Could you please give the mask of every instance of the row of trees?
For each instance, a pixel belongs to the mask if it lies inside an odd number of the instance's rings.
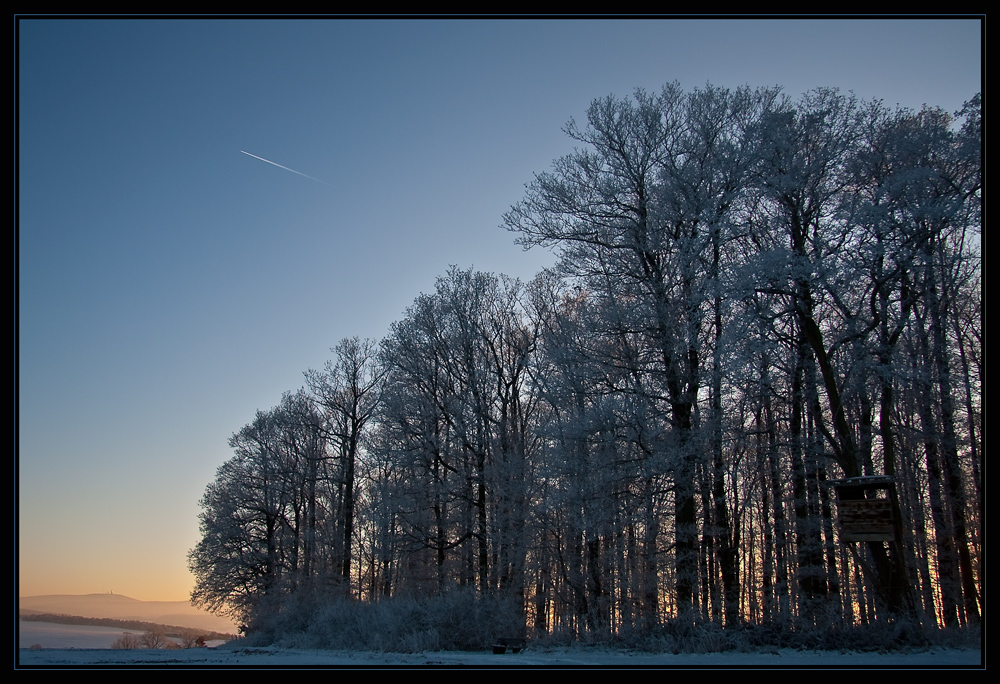
[[[956,626],[980,621],[983,592],[983,316],[981,287],[982,137],[979,95],[953,117],[938,109],[895,110],[831,90],[816,90],[793,102],[775,89],[683,89],[670,83],[660,93],[596,100],[583,127],[571,121],[564,130],[580,147],[537,176],[503,221],[523,245],[554,248],[559,266],[528,283],[454,267],[408,309],[381,343],[344,339],[333,361],[232,437],[233,458],[221,467],[202,500],[201,541],[190,555],[196,603],[252,622],[293,594],[317,589],[372,603],[394,596],[441,595],[461,586],[478,596],[507,597],[534,633],[610,634],[654,629],[667,621],[802,626],[908,616],[930,625]],[[895,482],[891,503],[903,537],[897,543],[840,541],[828,479],[886,474]]]

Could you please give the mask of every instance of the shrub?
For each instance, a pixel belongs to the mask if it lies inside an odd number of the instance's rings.
[[[187,633],[183,638],[183,648],[202,648],[206,647],[206,642],[204,636],[191,633]]]
[[[167,644],[167,639],[162,631],[154,629],[150,629],[140,636],[140,640],[144,648],[153,649],[163,648]]]
[[[517,602],[499,597],[481,597],[474,590],[456,589],[438,596],[422,598],[390,598],[375,602],[363,602],[311,592],[289,595],[282,606],[274,606],[265,614],[257,613],[256,628],[247,637],[248,645],[262,646],[275,645],[292,648],[311,648],[403,652],[418,652],[428,650],[487,650],[499,638],[524,635],[524,622]]]
[[[129,650],[141,648],[140,637],[134,633],[124,632],[121,637],[115,640],[112,644],[111,648],[116,649],[122,649]]]

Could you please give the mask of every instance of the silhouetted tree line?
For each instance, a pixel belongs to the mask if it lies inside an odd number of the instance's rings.
[[[775,89],[683,89],[671,83],[658,92],[594,100],[584,124],[564,128],[577,147],[535,178],[502,221],[522,245],[555,249],[559,265],[528,282],[452,267],[430,294],[420,294],[380,343],[347,338],[334,349],[335,359],[232,436],[233,457],[221,466],[201,501],[201,540],[190,554],[195,604],[238,618],[250,631],[298,597],[378,603],[391,598],[441,596],[457,591],[508,601],[526,633],[597,637],[652,632],[671,624],[763,625],[789,630],[907,619],[929,628],[977,625],[983,613],[983,492],[982,107],[978,94],[954,115],[927,106],[917,113],[821,88],[792,100]],[[896,487],[890,503],[903,537],[894,541],[843,542],[829,480],[888,475]]]

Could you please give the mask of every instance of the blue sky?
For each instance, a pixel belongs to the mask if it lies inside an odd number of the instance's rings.
[[[197,501],[219,465],[230,457],[227,437],[303,383],[302,371],[323,366],[336,342],[347,336],[381,338],[420,292],[428,292],[451,264],[528,278],[552,261],[547,252],[523,252],[500,226],[502,213],[523,196],[525,183],[574,146],[560,129],[572,116],[582,123],[591,99],[679,81],[682,86],[780,86],[792,96],[826,85],[916,109],[925,103],[954,111],[982,87],[981,22],[977,19],[508,20],[66,19],[18,19],[18,506],[20,595],[113,591],[144,599],[185,599],[192,585],[185,554],[197,542]],[[243,154],[241,150],[293,169],[294,173]]]

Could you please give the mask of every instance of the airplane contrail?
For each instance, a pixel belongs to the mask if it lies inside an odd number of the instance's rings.
[[[317,178],[313,177],[290,168],[242,150],[240,150],[242,153],[278,167],[289,171],[323,184],[333,187],[333,186],[326,182]]]

